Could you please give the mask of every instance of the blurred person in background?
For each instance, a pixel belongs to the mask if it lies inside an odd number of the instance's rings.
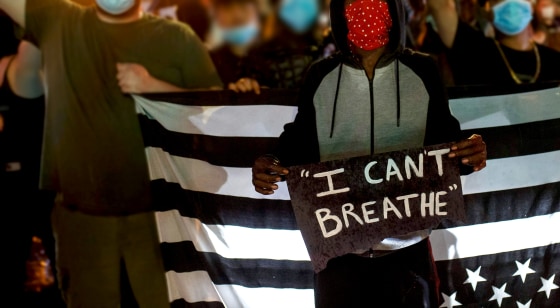
[[[427,0],[428,6],[437,26],[438,34],[447,48],[448,61],[453,74],[455,85],[510,85],[560,81],[560,53],[550,48],[536,43],[533,38],[533,30],[531,24],[533,16],[533,6],[529,0],[493,0],[489,2],[492,14],[492,22],[496,32],[495,39],[486,37],[481,31],[475,29],[468,24],[460,20],[454,0]]]
[[[8,283],[2,288],[3,302],[17,303],[22,306],[34,306],[39,303],[59,308],[62,304],[59,292],[53,282],[54,274],[50,270],[55,263],[54,242],[50,222],[50,216],[53,204],[54,194],[38,189],[45,100],[40,76],[41,52],[30,43],[19,39],[13,21],[0,10],[0,76],[0,201],[4,216],[11,222],[4,238],[4,247],[6,251],[4,277]],[[32,255],[32,239],[35,236],[40,238],[50,263],[41,268],[37,266],[31,267],[26,262]],[[39,278],[51,279],[49,283],[45,280],[35,280]]]
[[[202,0],[182,0],[177,6],[176,13],[176,17],[178,21],[188,24],[199,37],[208,47],[211,46],[211,17],[210,17],[208,4]]]
[[[262,18],[260,13],[258,4],[256,0],[213,0],[211,3],[211,14],[214,20],[218,35],[220,36],[221,44],[211,50],[210,53],[213,61],[224,84],[228,85],[232,84],[245,77],[255,80],[257,75],[253,70],[254,55],[250,55],[250,51],[259,43],[260,37],[262,30]],[[258,89],[258,85],[254,86]]]
[[[310,64],[321,58],[324,38],[319,26],[319,19],[323,3],[318,0],[271,0],[275,12],[269,15],[266,26],[267,30],[263,39],[263,43],[253,51],[259,56],[255,64],[259,73],[258,80],[261,85],[273,88],[299,88],[302,84],[304,75]]]
[[[539,43],[554,49],[560,52],[560,1],[556,0],[537,0],[537,4],[535,14],[536,17],[535,33],[534,37],[535,41]]]
[[[140,307],[169,307],[169,301],[164,269],[157,232],[146,157],[134,102],[129,93],[185,91],[191,89],[218,87],[222,85],[208,53],[201,41],[187,25],[142,13],[140,0],[96,0],[94,6],[83,7],[66,0],[0,0],[0,7],[17,23],[24,28],[42,53],[47,98],[41,172],[41,188],[57,192],[52,221],[56,243],[57,261],[60,288],[68,307],[120,307],[122,297],[121,281],[128,281],[135,299]]]
[[[268,15],[264,24],[261,42],[250,51],[253,66],[252,71],[254,76],[247,76],[239,80],[234,87],[229,88],[239,92],[258,91],[259,86],[270,88],[296,89],[301,87],[305,73],[312,63],[322,58],[325,53],[325,47],[333,47],[325,44],[327,40],[324,29],[320,22],[320,13],[322,12],[324,3],[318,0],[281,0],[272,3],[273,11]]]

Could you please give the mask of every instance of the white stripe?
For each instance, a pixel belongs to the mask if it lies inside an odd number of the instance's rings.
[[[279,137],[285,124],[293,121],[297,112],[297,107],[270,105],[240,106],[219,106],[211,107],[189,106],[157,101],[151,101],[143,97],[135,96],[137,112],[146,115],[150,118],[154,118],[168,130],[181,133],[210,135],[214,136],[233,137]]]
[[[476,225],[440,230],[434,230],[430,236],[435,260],[440,261],[457,259],[496,254],[514,251],[546,246],[560,243],[560,212],[549,215],[532,217],[523,219]]]
[[[227,308],[277,308],[310,308],[314,307],[314,293],[313,289],[284,289],[262,288],[248,288],[236,285],[217,285],[216,287],[222,296]]]
[[[264,196],[254,191],[251,181],[252,175],[250,168],[235,168],[214,166],[199,160],[173,156],[158,148],[146,148],[150,169],[150,176],[152,180],[163,179],[170,183],[178,183],[183,189],[225,195],[258,199],[268,199],[289,200],[289,193],[285,182],[279,183],[280,189],[272,196]],[[463,191],[465,195],[530,187],[552,183],[560,182],[560,174],[557,167],[560,162],[560,151],[551,152],[532,155],[489,160],[487,168],[481,171],[462,177]]]
[[[216,289],[207,272],[203,271],[190,272],[186,273],[178,273],[170,270],[166,275],[168,286],[168,294],[170,302],[181,299],[183,299],[190,303],[203,302],[223,302],[219,294],[219,290]]]
[[[314,294],[313,289],[285,289],[263,288],[248,288],[236,285],[214,285],[207,273],[202,271],[181,273],[171,271],[166,273],[167,280],[170,287],[169,297],[171,302],[182,299],[190,303],[205,302],[222,302],[228,308],[260,308],[264,307],[271,308],[309,308],[314,306]]]
[[[467,176],[462,177],[463,191],[464,195],[516,189],[537,186],[552,183],[560,182],[560,172],[558,167],[560,163],[560,151],[554,152],[543,153],[532,155],[506,158],[502,159],[489,160],[487,163],[487,168]]]
[[[538,91],[495,96],[455,99],[450,101],[450,107],[453,114],[459,121],[463,130],[492,127],[504,126],[556,119],[560,118],[560,87]]]
[[[255,191],[252,182],[252,172],[250,168],[239,168],[215,166],[203,161],[194,159],[173,156],[159,148],[154,148],[148,147],[146,151],[148,161],[151,180],[165,179],[168,183],[178,183],[183,189],[187,190],[203,192],[228,196],[233,196],[257,199],[268,199],[289,200],[289,194],[286,183],[279,183],[279,189],[273,196],[263,196]]]
[[[192,241],[197,251],[204,252],[216,253],[225,258],[234,259],[268,259],[277,260],[310,261],[300,230],[294,230],[257,229],[234,226],[212,225],[205,225],[195,218],[182,217],[176,209],[169,211],[156,213],[160,237],[160,242],[173,243]]]

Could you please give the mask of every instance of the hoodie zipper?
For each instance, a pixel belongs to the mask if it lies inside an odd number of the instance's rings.
[[[374,123],[375,125],[374,116],[374,89],[373,84],[374,78],[371,78],[367,77],[367,73],[366,71],[366,76],[368,79],[369,88],[370,94],[370,155],[373,155],[374,153],[375,140],[374,139]]]

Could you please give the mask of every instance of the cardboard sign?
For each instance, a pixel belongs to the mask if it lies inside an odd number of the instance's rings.
[[[384,239],[436,227],[443,220],[448,219],[463,222],[465,215],[458,159],[447,158],[452,145],[444,144],[429,147],[321,163],[317,164],[291,167],[287,182],[296,218],[316,272],[323,270],[330,259],[350,253],[367,251]]]

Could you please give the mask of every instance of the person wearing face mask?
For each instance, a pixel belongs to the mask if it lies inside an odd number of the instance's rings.
[[[298,98],[298,113],[293,123],[287,124],[280,137],[278,149],[272,153],[263,155],[256,160],[253,167],[253,184],[256,191],[264,195],[272,195],[278,188],[277,184],[288,171],[284,166],[300,165],[368,155],[457,141],[449,155],[456,158],[464,173],[482,170],[486,165],[486,146],[479,134],[463,140],[458,121],[451,115],[445,89],[434,60],[425,54],[405,48],[406,32],[404,9],[401,0],[332,0],[330,5],[332,32],[339,50],[335,56],[317,62],[310,67]],[[372,243],[370,248],[329,260],[326,268],[315,276],[315,298],[317,308],[365,307],[439,307],[438,281],[429,241],[430,230],[418,230],[407,235],[389,237],[378,243]]]
[[[243,92],[257,90],[259,85],[271,88],[283,88],[292,89],[299,88],[302,84],[305,72],[311,63],[321,58],[323,53],[324,41],[323,33],[319,29],[319,16],[321,9],[321,4],[319,0],[280,0],[274,4],[275,10],[268,17],[263,28],[263,37],[260,44],[251,49],[250,55],[253,63],[252,76],[244,76],[245,84],[240,81],[241,88],[229,87],[234,90]]]
[[[495,38],[486,38],[482,33],[459,21],[454,0],[428,0],[428,4],[437,26],[439,35],[447,48],[448,59],[456,85],[513,85],[560,81],[560,53],[550,48],[537,44],[533,38],[533,30],[531,23],[533,16],[533,6],[529,0],[490,0],[492,23],[496,31]]]
[[[40,185],[42,189],[57,193],[52,216],[52,224],[56,243],[58,280],[61,291],[68,307],[120,307],[123,296],[121,284],[132,290],[134,299],[140,307],[168,307],[170,303],[154,213],[155,204],[151,191],[145,150],[134,102],[129,93],[168,91],[217,87],[223,86],[208,53],[200,40],[187,25],[142,13],[139,0],[96,0],[94,5],[85,7],[66,0],[0,0],[0,8],[22,27],[42,53],[46,100],[44,134]]]
[[[534,37],[535,41],[539,43],[554,49],[560,52],[560,2],[551,0],[537,0],[536,9],[536,13],[535,32]]]
[[[261,21],[258,4],[255,0],[212,0],[211,5],[212,15],[222,41],[221,45],[211,50],[210,53],[213,61],[224,84],[229,85],[245,77],[254,77],[251,70],[252,64],[252,58],[249,54],[251,48],[257,44],[259,40],[261,32]]]

